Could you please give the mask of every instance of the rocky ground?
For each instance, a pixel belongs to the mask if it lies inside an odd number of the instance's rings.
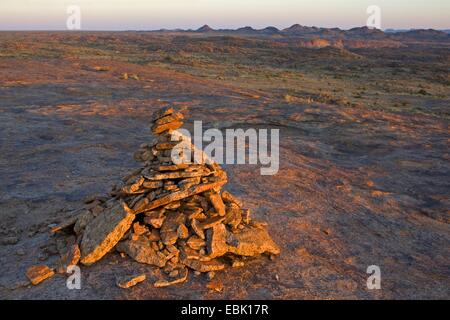
[[[136,52],[124,46],[119,59],[107,59],[97,47],[85,46],[75,38],[54,48],[56,34],[20,35],[2,33],[0,52],[0,212],[1,216],[0,233],[0,297],[4,299],[223,299],[369,299],[448,298],[450,289],[449,210],[450,171],[448,149],[448,86],[424,73],[414,74],[405,66],[390,66],[391,70],[397,70],[398,82],[391,82],[391,73],[381,74],[376,87],[369,84],[360,98],[353,96],[353,77],[335,71],[343,78],[334,80],[322,70],[271,69],[272,74],[252,78],[248,65],[236,66],[231,75],[220,72],[214,76],[214,61],[202,65],[173,63],[167,59],[142,63]],[[276,176],[261,176],[254,166],[224,165],[230,180],[225,188],[243,200],[255,217],[268,223],[270,233],[282,250],[275,262],[262,257],[217,275],[214,281],[223,284],[223,291],[212,290],[207,277],[191,275],[187,284],[161,289],[153,287],[155,268],[140,264],[113,252],[94,265],[82,268],[82,290],[69,290],[66,286],[66,276],[57,275],[37,286],[30,285],[24,273],[30,265],[54,262],[58,257],[48,226],[63,221],[91,195],[108,192],[116,180],[140,165],[131,156],[140,144],[150,140],[149,120],[153,111],[167,105],[187,107],[190,120],[203,120],[207,126],[219,128],[280,128],[280,170]],[[145,273],[147,279],[129,290],[116,287],[116,276],[124,273]],[[370,265],[381,266],[382,290],[367,290],[367,269]],[[411,86],[424,83],[424,95],[414,89],[404,93],[395,85],[403,82]],[[102,41],[103,50],[116,50],[112,39]],[[353,68],[346,55],[339,66],[345,71]],[[317,95],[321,82],[328,92],[326,100]],[[448,60],[448,51],[437,52],[432,52]],[[434,64],[429,69],[442,70],[442,64]],[[345,103],[340,95],[351,91]],[[377,56],[394,54],[383,50]],[[397,99],[398,107],[388,101]],[[124,44],[127,34],[120,37]]]

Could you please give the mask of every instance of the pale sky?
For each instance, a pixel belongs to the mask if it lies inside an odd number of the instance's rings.
[[[79,5],[81,12],[81,30],[146,30],[184,28],[197,28],[206,23],[214,28],[235,28],[249,25],[255,28],[261,28],[271,25],[282,29],[296,23],[309,26],[350,28],[365,25],[368,17],[366,10],[369,5],[378,5],[381,9],[381,28],[423,28],[450,29],[450,0],[284,0],[0,0],[0,30],[65,30],[68,16],[66,10],[69,5]]]

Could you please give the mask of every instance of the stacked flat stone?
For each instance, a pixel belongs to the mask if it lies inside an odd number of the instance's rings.
[[[209,273],[210,278],[215,271],[224,269],[227,264],[233,266],[242,266],[245,259],[262,254],[277,255],[280,250],[269,235],[265,224],[250,219],[250,211],[243,208],[242,202],[227,191],[220,191],[227,181],[227,175],[218,164],[212,162],[204,163],[175,164],[172,160],[171,153],[180,140],[172,141],[174,131],[182,127],[183,114],[170,107],[153,114],[151,130],[156,137],[153,142],[143,144],[134,155],[135,159],[143,163],[143,167],[124,177],[120,183],[113,187],[110,198],[93,198],[88,200],[87,207],[73,220],[55,228],[54,232],[70,226],[76,236],[77,241],[73,242],[62,257],[59,269],[63,270],[69,264],[80,262],[85,265],[92,265],[114,248],[119,252],[139,262],[161,268],[163,277],[154,284],[158,288],[187,281],[189,269],[199,273]],[[74,257],[70,252],[76,252],[78,258]]]

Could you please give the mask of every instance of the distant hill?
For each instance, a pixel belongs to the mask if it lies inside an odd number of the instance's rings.
[[[433,39],[440,38],[447,38],[449,34],[445,32],[432,29],[412,29],[414,30],[407,31],[402,34],[409,37],[420,38],[435,38]]]
[[[271,26],[265,28],[261,30],[259,30],[259,31],[266,34],[275,34],[280,33],[280,30],[278,28]]]
[[[386,28],[385,33],[400,33],[409,31],[412,29],[387,29]]]
[[[318,32],[320,29],[316,27],[311,27],[303,26],[299,24],[295,24],[290,27],[282,30],[284,33],[291,34],[302,34],[307,33]]]
[[[267,36],[275,35],[283,37],[298,38],[302,41],[300,46],[311,47],[341,47],[341,40],[350,40],[344,46],[357,47],[393,47],[400,46],[399,41],[411,39],[428,39],[438,41],[443,40],[445,41],[450,38],[450,30],[418,29],[411,29],[407,30],[399,29],[388,29],[384,31],[366,26],[352,28],[348,30],[344,30],[337,28],[321,28],[313,26],[304,26],[299,24],[295,24],[287,28],[280,30],[272,25],[262,29],[255,29],[251,26],[247,26],[236,29],[214,29],[206,24],[196,30],[183,30],[179,29],[173,30],[158,30],[158,32],[188,32],[209,33],[233,35],[240,35]],[[378,42],[364,43],[369,40]]]
[[[257,30],[249,26],[245,26],[247,27],[242,27],[235,30],[235,32],[239,33],[248,34],[254,33],[258,31]]]
[[[362,27],[358,27],[345,31],[345,35],[348,36],[358,37],[365,38],[382,38],[386,36],[386,35],[382,30],[373,28],[369,28],[366,26]]]
[[[437,30],[435,29],[394,29],[390,28],[385,30],[386,33],[400,33],[411,32],[426,33],[430,32],[432,33],[439,32],[450,33],[450,29]]]
[[[204,25],[195,31],[198,32],[206,33],[208,32],[212,32],[216,31],[209,26],[205,24],[206,25]]]

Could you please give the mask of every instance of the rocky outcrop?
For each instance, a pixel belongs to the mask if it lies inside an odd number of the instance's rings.
[[[79,260],[83,265],[91,265],[99,260],[114,248],[120,253],[140,263],[151,265],[162,269],[164,277],[153,284],[157,287],[163,287],[184,282],[188,277],[188,270],[211,275],[217,271],[225,269],[227,261],[232,261],[231,266],[244,257],[253,257],[265,253],[273,255],[280,253],[279,249],[269,235],[264,224],[250,220],[250,210],[243,208],[243,203],[229,192],[220,190],[227,183],[227,176],[220,166],[203,155],[199,163],[180,163],[172,159],[172,153],[182,156],[185,149],[177,147],[181,142],[194,148],[191,142],[175,130],[183,125],[183,114],[171,108],[167,108],[153,114],[152,118],[151,131],[158,137],[154,141],[142,144],[139,150],[134,154],[134,158],[143,163],[143,167],[128,175],[112,188],[110,198],[91,199],[70,223],[64,223],[54,229],[55,232],[72,228],[73,236],[61,256],[60,267],[62,273],[67,266],[77,264]],[[30,278],[35,284],[51,275],[52,270],[41,267],[30,271]],[[128,288],[145,279],[145,275],[118,279],[117,286],[124,288]],[[231,256],[242,257],[238,259]]]

